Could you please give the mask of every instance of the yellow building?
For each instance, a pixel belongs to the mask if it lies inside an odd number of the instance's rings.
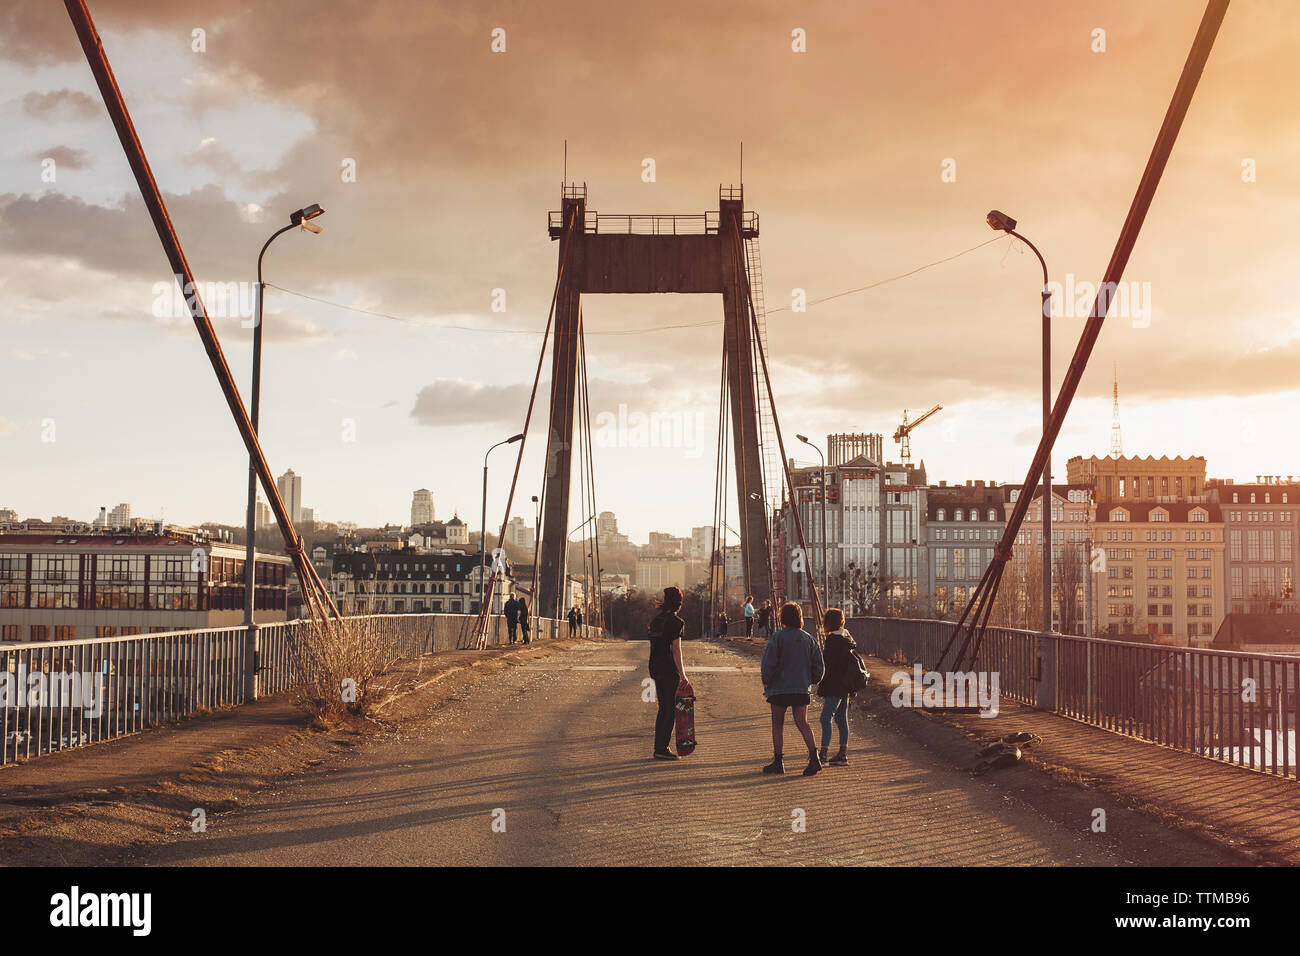
[[[1224,526],[1219,505],[1197,501],[1113,502],[1097,505],[1095,541],[1106,553],[1105,569],[1096,588],[1098,636],[1144,634],[1157,643],[1183,645],[1207,645],[1223,620],[1224,594]]]

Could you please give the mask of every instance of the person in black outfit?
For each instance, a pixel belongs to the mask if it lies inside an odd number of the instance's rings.
[[[569,637],[573,637],[582,624],[582,616],[580,610],[575,606],[570,609],[567,618],[569,629]]]
[[[522,635],[522,642],[526,644],[530,643],[530,629],[529,609],[525,598],[521,596],[517,599],[519,623],[521,627]]]
[[[517,637],[517,630],[519,611],[519,604],[512,591],[510,597],[505,603],[503,607],[503,611],[508,627],[508,643],[515,644]]]
[[[664,589],[659,612],[646,627],[650,644],[649,673],[654,682],[658,707],[655,724],[653,758],[664,760],[678,760],[678,755],[669,750],[675,719],[675,697],[678,686],[686,680],[682,659],[680,638],[684,627],[684,621],[677,613],[683,602],[682,591],[676,587],[668,587]]]
[[[719,626],[718,637],[726,637],[729,623],[729,619],[724,608],[719,615]]]

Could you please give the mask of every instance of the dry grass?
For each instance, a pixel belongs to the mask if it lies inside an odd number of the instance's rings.
[[[297,703],[315,717],[314,726],[329,728],[348,722],[349,718],[366,717],[394,689],[380,677],[400,658],[385,622],[368,617],[342,620],[314,620],[306,627],[292,646],[295,669],[302,679],[297,689]]]

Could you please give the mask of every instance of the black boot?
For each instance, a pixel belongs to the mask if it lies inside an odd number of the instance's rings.
[[[809,763],[803,771],[803,776],[812,776],[819,772],[823,767],[816,750],[809,751]]]
[[[784,774],[783,758],[781,754],[776,754],[770,764],[766,765],[762,768],[762,773],[775,774]]]

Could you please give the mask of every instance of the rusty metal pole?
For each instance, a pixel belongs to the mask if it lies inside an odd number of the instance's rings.
[[[139,188],[175,277],[180,282],[197,329],[233,418],[256,469],[298,574],[304,597],[313,615],[329,613],[338,618],[338,612],[304,553],[303,546],[272,478],[269,467],[200,296],[195,281],[102,45],[84,0],[65,0],[65,5]],[[247,668],[256,673],[257,662],[250,653]]]
[[[994,564],[1005,566],[1012,556],[1012,547],[1028,509],[1031,492],[1041,476],[1109,311],[1110,291],[1118,285],[1136,242],[1229,5],[1229,0],[1210,0],[1206,8],[1111,257],[1092,309],[1052,409],[1049,423],[1032,460],[1016,502],[995,552]],[[974,639],[970,662],[972,667],[980,647],[982,631],[972,622],[966,639],[960,644],[954,666],[960,668],[966,645]],[[939,667],[963,630],[964,622],[959,622],[939,658]],[[986,600],[991,603],[996,598],[999,573],[989,584]]]

